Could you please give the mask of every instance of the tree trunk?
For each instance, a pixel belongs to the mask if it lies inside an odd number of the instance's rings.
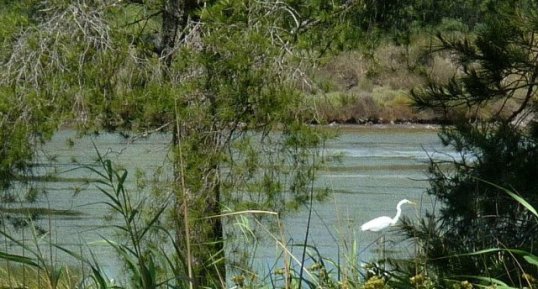
[[[220,218],[214,217],[220,214],[220,188],[218,174],[218,163],[211,156],[213,151],[218,150],[218,140],[214,137],[208,136],[204,133],[213,129],[200,123],[185,128],[179,119],[173,133],[173,145],[176,153],[175,164],[175,174],[177,182],[176,214],[177,220],[176,242],[185,257],[187,273],[191,283],[191,288],[212,287],[225,281],[225,271],[223,237],[223,230]],[[162,15],[162,36],[159,50],[166,76],[172,64],[177,43],[183,39],[190,20],[195,10],[203,4],[195,0],[164,0]],[[191,142],[192,137],[201,140],[192,145],[184,145]]]
[[[188,274],[193,288],[221,286],[226,277],[225,272],[223,234],[222,220],[216,216],[220,214],[220,187],[217,163],[212,155],[218,144],[214,138],[208,137],[194,146],[182,144],[182,140],[199,136],[200,130],[205,131],[203,127],[198,127],[196,131],[179,128],[174,134],[174,147],[176,148],[175,173],[178,185],[176,209],[177,223],[176,240],[177,244],[185,256]],[[189,153],[188,159],[183,158],[184,154],[184,149]]]
[[[162,12],[162,18],[161,33],[162,33],[160,46],[158,50],[163,62],[167,68],[170,68],[174,55],[174,51],[179,40],[183,39],[190,19],[197,20],[197,19],[194,13],[202,5],[196,0],[164,0]]]
[[[173,59],[173,51],[175,47],[178,36],[179,30],[186,26],[186,22],[182,17],[186,12],[179,8],[181,7],[180,0],[164,0],[164,3],[162,13],[162,20],[161,33],[162,31],[161,41],[159,49],[160,55],[164,64],[166,68],[169,68]]]

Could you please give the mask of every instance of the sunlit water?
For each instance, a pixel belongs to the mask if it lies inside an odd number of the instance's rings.
[[[371,261],[379,257],[379,244],[372,244],[381,234],[359,231],[360,224],[380,215],[394,216],[396,203],[404,198],[415,201],[419,207],[404,206],[403,214],[412,217],[423,214],[425,209],[432,209],[432,201],[425,191],[428,185],[426,173],[429,158],[447,158],[451,155],[439,142],[435,128],[421,127],[351,127],[342,129],[339,137],[328,144],[327,153],[342,156],[339,162],[330,162],[320,173],[316,186],[329,188],[332,193],[327,201],[315,204],[312,213],[308,243],[319,250],[320,255],[342,265]],[[39,189],[47,192],[32,206],[74,211],[81,214],[72,216],[55,216],[38,221],[41,226],[52,229],[43,241],[59,244],[77,252],[92,250],[110,276],[120,276],[120,268],[112,250],[101,241],[103,236],[110,236],[110,230],[101,228],[109,211],[103,203],[103,197],[93,184],[80,181],[84,177],[97,177],[85,169],[75,169],[81,164],[89,164],[95,161],[96,155],[94,144],[100,152],[128,169],[132,179],[137,167],[150,175],[159,168],[164,168],[165,174],[167,170],[167,152],[170,141],[169,135],[160,134],[130,142],[118,135],[104,134],[76,139],[73,131],[65,130],[60,132],[45,146],[43,155],[54,160],[54,165],[42,165],[36,172],[58,171],[59,176],[66,178],[63,182],[39,182]],[[308,210],[304,209],[283,219],[284,234],[267,240],[257,247],[253,264],[261,270],[269,272],[282,266],[282,248],[276,240],[283,241],[290,254],[301,260],[308,221]],[[415,249],[411,243],[402,244],[393,231],[387,230],[385,251],[411,255]],[[69,258],[57,250],[53,250],[52,257],[62,263]],[[4,242],[4,250],[17,251]],[[75,146],[68,146],[69,140],[75,140]],[[27,233],[23,237],[28,240],[32,239]]]

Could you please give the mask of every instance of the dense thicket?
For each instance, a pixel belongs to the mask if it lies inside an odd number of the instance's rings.
[[[502,280],[516,286],[528,286],[528,281],[521,277],[525,273],[535,272],[536,267],[524,261],[521,257],[505,251],[492,254],[479,254],[471,256],[464,254],[494,248],[507,249],[521,249],[536,255],[538,224],[535,216],[509,196],[502,188],[519,194],[533,206],[538,207],[538,184],[536,176],[538,169],[537,99],[538,71],[538,43],[535,38],[538,28],[537,8],[533,2],[520,1],[512,7],[501,5],[488,15],[473,37],[462,39],[439,36],[440,48],[452,52],[461,72],[448,83],[442,84],[432,83],[421,90],[415,90],[413,97],[419,107],[433,108],[456,120],[456,125],[444,127],[439,136],[444,143],[460,153],[460,157],[454,159],[451,165],[432,161],[429,193],[441,202],[440,210],[434,213],[417,228],[407,227],[410,235],[419,236],[428,262],[437,268],[437,273],[444,277],[462,275],[486,276]]]

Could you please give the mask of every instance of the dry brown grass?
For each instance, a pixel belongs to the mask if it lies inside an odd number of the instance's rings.
[[[374,51],[370,53],[363,53],[356,51],[344,52],[327,60],[325,64],[313,73],[313,78],[323,92],[312,96],[316,108],[318,121],[328,123],[333,122],[346,123],[428,121],[435,119],[435,115],[430,112],[419,112],[414,109],[410,98],[410,91],[424,84],[428,78],[441,82],[446,82],[456,74],[456,68],[449,56],[441,53],[431,54],[427,52],[434,45],[429,37],[423,36],[413,38],[413,44],[407,47],[388,43],[382,44]]]

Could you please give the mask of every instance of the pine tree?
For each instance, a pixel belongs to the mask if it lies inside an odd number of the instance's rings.
[[[450,51],[460,70],[448,84],[431,83],[424,88],[412,92],[417,107],[433,109],[443,113],[454,125],[445,125],[439,135],[443,143],[459,153],[450,166],[442,162],[432,161],[430,168],[430,188],[428,192],[441,202],[441,208],[416,228],[406,227],[410,237],[417,233],[425,246],[425,254],[444,276],[469,275],[495,277],[517,286],[525,284],[520,275],[534,268],[517,257],[505,252],[497,254],[470,256],[464,254],[492,248],[516,248],[535,253],[535,249],[538,244],[538,226],[535,218],[500,188],[505,188],[519,194],[534,206],[538,206],[538,185],[536,175],[538,170],[537,97],[538,61],[536,33],[538,29],[538,17],[535,4],[530,1],[522,1],[514,6],[500,6],[479,28],[473,37],[460,39],[439,35],[440,50]]]

